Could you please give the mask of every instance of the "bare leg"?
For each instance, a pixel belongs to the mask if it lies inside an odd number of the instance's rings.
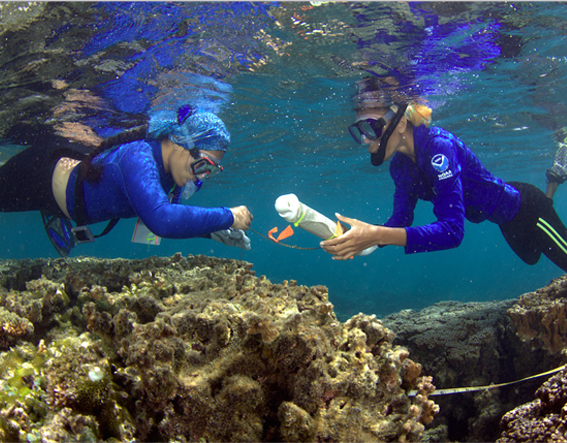
[[[556,192],[559,185],[559,183],[555,182],[549,182],[547,183],[546,192],[546,196],[551,199],[553,199],[555,192]]]

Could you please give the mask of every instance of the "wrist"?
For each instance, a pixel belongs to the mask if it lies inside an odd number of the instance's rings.
[[[371,225],[369,239],[372,244],[371,246],[378,245],[385,245],[388,244],[383,242],[385,241],[383,229],[384,227],[380,225]]]
[[[230,221],[230,226],[228,227],[233,227],[236,222],[236,217],[235,212],[233,208],[228,208],[229,210],[231,220]]]
[[[401,227],[394,227],[376,226],[377,230],[376,237],[376,244],[382,246],[388,245],[403,246],[405,247],[407,243],[407,233],[405,228]]]

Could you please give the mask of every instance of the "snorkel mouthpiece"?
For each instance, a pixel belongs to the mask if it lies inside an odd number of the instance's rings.
[[[385,144],[383,147],[382,141],[377,152],[371,154],[371,162],[373,166],[379,166],[384,162],[385,154]]]
[[[398,110],[393,118],[391,123],[384,133],[381,139],[379,148],[377,152],[371,154],[371,162],[373,166],[380,166],[384,162],[386,150],[386,147],[390,137],[404,115],[408,105],[404,104],[398,106]]]
[[[184,187],[183,190],[181,198],[182,201],[186,201],[190,199],[193,195],[195,192],[199,191],[202,185],[202,181],[197,179],[196,181],[188,181]]]

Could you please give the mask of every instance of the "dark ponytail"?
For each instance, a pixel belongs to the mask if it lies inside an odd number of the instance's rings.
[[[101,153],[115,146],[128,143],[146,138],[147,125],[142,125],[120,133],[104,140],[83,159],[79,167],[79,174],[88,182],[98,183],[102,177],[102,167],[97,165],[92,165],[92,160]]]

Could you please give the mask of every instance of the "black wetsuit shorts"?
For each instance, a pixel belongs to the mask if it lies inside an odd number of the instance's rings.
[[[39,211],[61,217],[66,217],[59,207],[53,195],[52,188],[52,177],[55,166],[58,160],[63,157],[80,158],[82,154],[70,149],[47,149],[32,146],[13,156],[0,167],[0,212],[14,212]]]
[[[518,213],[510,222],[500,225],[501,231],[509,245],[520,258],[526,263],[532,265],[538,262],[542,253],[563,270],[567,272],[567,230],[553,207],[553,200],[549,198],[540,189],[530,184],[518,182],[509,182],[509,184],[518,190],[521,195],[521,203]]]

